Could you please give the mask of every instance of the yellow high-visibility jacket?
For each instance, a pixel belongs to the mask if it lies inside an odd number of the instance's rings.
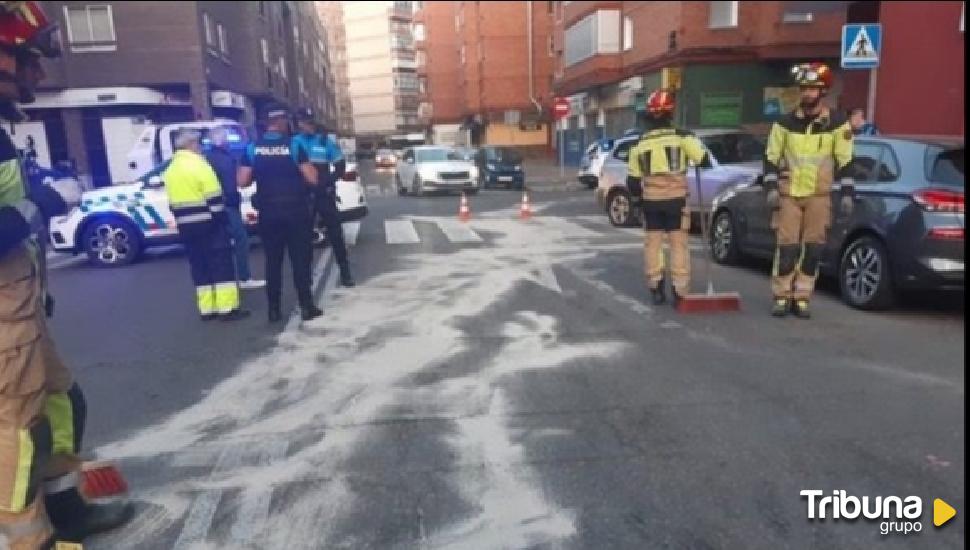
[[[171,209],[175,217],[180,233],[187,234],[197,234],[210,228],[214,220],[221,221],[225,215],[225,208],[221,186],[215,173],[204,157],[192,151],[180,150],[175,153],[169,166],[162,174]]]
[[[706,151],[700,141],[691,133],[683,130],[668,127],[655,129],[644,133],[639,142],[630,149],[628,161],[628,185],[636,196],[634,180],[640,180],[644,200],[665,200],[682,198],[688,196],[688,185],[686,176],[688,168],[688,160],[696,164],[701,164],[706,156]]]
[[[829,194],[834,178],[839,178],[846,187],[851,188],[853,182],[849,168],[853,153],[853,133],[851,127],[844,118],[834,116],[827,108],[823,108],[820,114],[812,120],[800,108],[773,125],[768,140],[765,162],[765,181],[771,185],[777,182],[781,194],[798,198]],[[778,178],[783,166],[787,171],[787,177]]]

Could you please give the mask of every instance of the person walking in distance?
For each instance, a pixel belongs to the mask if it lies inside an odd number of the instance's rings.
[[[673,94],[665,90],[656,90],[647,99],[647,129],[629,152],[627,186],[634,199],[641,199],[645,225],[645,272],[653,303],[659,305],[666,302],[663,248],[664,235],[669,238],[671,263],[670,267],[675,305],[689,291],[690,271],[688,236],[690,217],[687,204],[688,188],[687,176],[688,161],[703,165],[707,153],[700,141],[689,132],[673,127],[672,120],[675,104]]]
[[[326,229],[328,238],[340,272],[340,284],[345,287],[355,287],[355,282],[351,274],[340,215],[337,205],[336,184],[345,171],[346,163],[339,145],[328,135],[326,127],[317,121],[311,108],[303,108],[296,115],[299,132],[292,140],[292,146],[298,153],[307,155],[318,173],[319,180],[314,192],[314,204],[321,223]]]
[[[170,164],[162,176],[181,239],[186,249],[196,294],[197,306],[202,320],[207,321],[219,318],[226,321],[238,320],[249,316],[249,312],[240,308],[240,298],[234,272],[226,209],[221,188],[217,176],[201,153],[201,134],[194,130],[181,130],[175,138],[176,151]]]
[[[52,187],[42,184],[30,186],[24,179],[17,150],[7,133],[0,128],[0,547],[15,550],[51,549],[58,542],[80,542],[89,535],[115,528],[131,519],[133,508],[128,501],[97,503],[87,501],[79,491],[80,450],[83,439],[87,408],[83,393],[58,354],[45,320],[51,311],[43,262],[45,256],[39,243],[46,235],[47,220],[66,211],[65,201]],[[58,30],[37,2],[0,2],[0,118],[7,122],[21,122],[25,117],[16,104],[34,102],[34,91],[45,75],[39,60],[59,56]]]
[[[259,232],[265,248],[268,307],[268,319],[271,324],[282,320],[281,297],[282,264],[285,253],[289,254],[297,296],[303,320],[312,320],[323,313],[314,303],[311,288],[311,275],[313,219],[311,188],[317,186],[318,174],[305,151],[294,150],[291,146],[289,112],[282,106],[271,104],[264,110],[263,117],[268,129],[261,137],[249,146],[242,160],[237,176],[239,187],[250,186],[254,180],[258,182],[253,202],[259,213]]]
[[[832,185],[837,178],[840,184],[839,204],[842,216],[850,217],[854,207],[854,183],[850,168],[853,152],[853,131],[848,122],[821,103],[833,83],[833,76],[828,66],[822,63],[807,63],[793,67],[792,73],[801,91],[800,104],[795,111],[773,124],[766,147],[764,179],[767,205],[773,210],[772,225],[776,232],[777,247],[774,259],[771,286],[774,300],[772,315],[784,318],[792,309],[798,317],[807,319],[811,316],[809,302],[814,289],[832,215]]]
[[[242,216],[241,207],[242,197],[237,185],[238,160],[229,147],[228,141],[229,131],[223,127],[217,127],[210,132],[211,146],[205,157],[212,167],[222,187],[229,233],[233,244],[233,255],[239,289],[256,289],[265,287],[265,281],[252,279],[249,261],[249,238],[247,229]]]

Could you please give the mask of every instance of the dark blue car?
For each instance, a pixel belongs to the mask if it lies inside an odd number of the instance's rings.
[[[499,146],[484,146],[476,153],[475,162],[479,171],[480,187],[484,188],[491,187],[502,187],[520,190],[524,188],[525,180],[525,174],[522,166],[523,156],[513,149]]]
[[[852,165],[856,183],[857,201],[851,218],[836,216],[830,228],[822,267],[823,273],[837,277],[844,302],[861,309],[881,309],[891,306],[896,290],[964,290],[965,217],[965,150],[963,145],[859,135],[855,141]],[[760,179],[735,186],[716,197],[712,207],[711,253],[719,263],[733,263],[745,256],[772,258],[775,247],[775,234],[770,225],[771,212],[766,203],[764,187]],[[837,184],[832,192],[838,197]]]

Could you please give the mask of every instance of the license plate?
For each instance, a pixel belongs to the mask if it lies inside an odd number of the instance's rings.
[[[515,179],[513,177],[509,176],[502,176],[498,178],[500,182],[511,182]]]

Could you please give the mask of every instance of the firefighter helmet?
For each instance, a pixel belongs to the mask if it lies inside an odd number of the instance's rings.
[[[817,62],[795,65],[792,69],[792,74],[799,87],[812,87],[826,89],[831,88],[833,83],[833,73],[826,64]]]
[[[665,90],[656,90],[648,97],[646,107],[649,114],[653,116],[659,116],[673,113],[675,106],[675,100],[672,92]]]
[[[31,1],[2,1],[0,5],[0,48],[4,48],[10,51],[25,51],[39,56],[51,58],[60,56],[61,51],[57,24],[47,17],[39,2]]]

